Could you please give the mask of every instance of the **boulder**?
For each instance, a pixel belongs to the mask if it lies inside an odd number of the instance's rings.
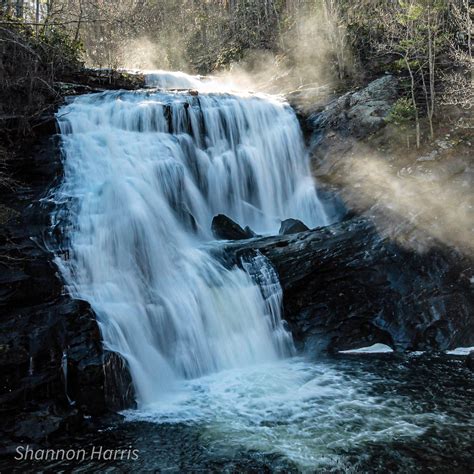
[[[310,229],[301,221],[296,219],[288,218],[290,219],[283,220],[280,227],[279,232],[280,235],[288,235],[306,231]]]
[[[333,100],[321,111],[317,111],[309,115],[310,128],[315,131],[329,129],[333,132],[337,131],[345,135],[350,135],[356,138],[361,139],[378,130],[385,125],[385,120],[398,96],[398,80],[393,76],[387,75],[372,82],[359,91],[349,92]]]
[[[178,218],[189,231],[196,233],[199,228],[198,224],[195,218],[187,206],[183,203],[178,203],[174,205],[175,212]]]
[[[466,257],[446,247],[437,247],[420,254],[402,247],[380,235],[372,222],[365,218],[354,218],[331,226],[296,234],[261,238],[243,242],[228,243],[225,247],[225,262],[231,266],[239,263],[249,251],[259,251],[270,260],[278,274],[283,291],[284,315],[297,342],[307,350],[313,352],[333,352],[367,346],[377,343],[387,344],[396,351],[415,350],[445,350],[450,347],[474,346],[474,290],[465,269],[473,266],[473,262]]]
[[[244,229],[245,233],[249,236],[249,238],[259,237],[261,235],[256,234],[249,226],[246,226]]]
[[[322,185],[338,191],[350,171],[350,161],[346,158],[356,156],[365,156],[367,150],[359,150],[359,144],[376,132],[380,131],[386,124],[386,119],[398,97],[398,80],[393,76],[387,75],[370,83],[363,89],[356,91],[351,91],[330,101],[323,107],[317,107],[306,115],[302,125],[309,137],[312,171]]]
[[[247,227],[244,229],[238,224],[234,221],[228,217],[222,214],[219,214],[214,217],[212,221],[211,229],[215,238],[225,240],[242,240],[251,238],[255,236],[255,235],[251,229]]]

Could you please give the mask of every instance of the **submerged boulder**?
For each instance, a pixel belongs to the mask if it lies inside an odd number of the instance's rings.
[[[217,239],[228,240],[242,240],[251,238],[255,236],[254,232],[248,227],[244,229],[238,224],[234,221],[228,217],[222,214],[218,214],[213,218],[211,227],[213,234]]]
[[[199,228],[198,224],[194,216],[189,209],[184,203],[179,203],[174,206],[174,209],[178,218],[189,231],[196,233]]]
[[[290,219],[283,220],[280,227],[279,232],[280,235],[288,235],[306,231],[310,229],[301,221],[297,219],[288,218]]]

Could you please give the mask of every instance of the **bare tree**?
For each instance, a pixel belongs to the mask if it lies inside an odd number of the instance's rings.
[[[444,86],[441,101],[442,104],[460,107],[464,109],[471,109],[474,103],[474,63],[472,53],[472,31],[473,25],[470,8],[469,0],[453,0],[450,5],[450,25],[454,33],[449,44],[449,58],[451,62],[451,70],[446,71],[442,71],[441,78]]]

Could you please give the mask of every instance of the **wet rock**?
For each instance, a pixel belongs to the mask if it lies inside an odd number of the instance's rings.
[[[334,225],[287,236],[268,237],[240,243],[229,243],[226,247],[226,256],[230,265],[236,264],[244,253],[250,250],[258,250],[270,260],[278,273],[284,296],[284,315],[296,340],[310,352],[330,352],[367,346],[377,343],[387,344],[397,351],[412,350],[445,350],[450,347],[474,346],[474,292],[469,280],[463,277],[463,272],[474,263],[450,248],[438,247],[421,254],[403,248],[381,236],[369,219],[355,218]]]
[[[279,231],[279,235],[287,235],[302,232],[309,230],[309,229],[301,220],[289,218],[281,222],[281,225]]]
[[[0,370],[2,374],[0,389],[0,402],[3,420],[0,429],[0,439],[7,445],[14,439],[40,440],[66,428],[73,430],[79,427],[85,415],[100,415],[113,408],[124,408],[133,404],[133,391],[128,370],[118,355],[103,350],[100,331],[89,303],[72,298],[65,289],[53,260],[53,255],[44,243],[47,239],[49,247],[55,244],[46,233],[50,226],[50,205],[39,202],[62,171],[57,140],[44,136],[17,154],[9,165],[9,170],[21,184],[15,193],[0,188],[0,203],[12,211],[2,223],[0,238],[1,289],[0,294],[1,315],[0,322]],[[109,368],[114,365],[112,378]]]
[[[474,351],[471,351],[468,355],[466,359],[466,366],[472,371],[474,371]]]
[[[32,411],[24,411],[6,426],[6,430],[12,438],[20,442],[41,442],[53,435],[61,431],[77,431],[83,425],[83,419],[80,415],[78,410],[74,409],[69,410],[60,408],[53,403],[46,403]]]
[[[255,233],[249,226],[246,226],[244,229],[245,233],[249,236],[249,238],[259,237],[260,235]]]
[[[217,239],[230,240],[242,240],[252,238],[255,234],[247,226],[245,230],[238,224],[228,217],[222,214],[219,214],[213,218],[211,227],[213,234]]]
[[[134,385],[126,361],[117,353],[106,351],[104,355],[102,367],[104,372],[104,391],[105,405],[108,410],[120,411],[129,408],[136,408],[136,399]]]

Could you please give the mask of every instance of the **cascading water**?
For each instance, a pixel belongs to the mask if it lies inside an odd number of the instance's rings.
[[[203,83],[198,76],[192,76],[179,71],[168,71],[159,70],[155,71],[151,71],[145,74],[145,78],[147,86],[168,89],[189,89],[191,88],[202,89]]]
[[[90,302],[97,315],[106,346],[124,356],[130,366],[140,405],[148,405],[174,389],[178,381],[226,369],[273,361],[293,353],[292,339],[280,319],[281,293],[276,275],[262,255],[243,263],[243,269],[226,269],[204,249],[213,239],[210,228],[213,216],[222,213],[260,233],[276,232],[283,218],[297,217],[310,226],[325,225],[326,218],[310,175],[300,130],[294,114],[288,106],[268,97],[206,93],[195,94],[145,90],[134,92],[118,91],[87,95],[76,98],[58,112],[64,156],[65,177],[57,197],[68,202],[55,216],[60,225],[66,215],[71,225],[67,235],[70,259],[57,261],[73,294]]]

